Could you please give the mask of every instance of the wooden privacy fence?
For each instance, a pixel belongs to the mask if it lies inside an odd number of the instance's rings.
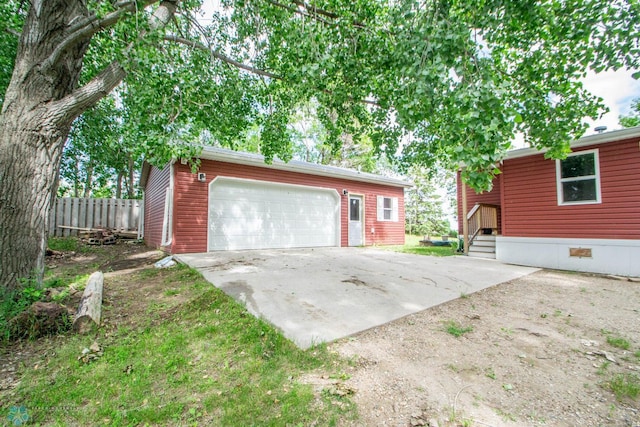
[[[50,213],[49,224],[49,237],[62,237],[79,235],[77,229],[62,227],[87,228],[107,228],[116,231],[137,231],[140,236],[141,217],[143,213],[142,200],[126,199],[101,199],[79,198],[60,198],[55,201]]]

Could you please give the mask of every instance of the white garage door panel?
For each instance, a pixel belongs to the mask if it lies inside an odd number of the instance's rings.
[[[304,247],[339,246],[339,206],[340,198],[335,190],[258,181],[219,177],[210,183],[209,192],[209,217],[208,250],[229,250]]]

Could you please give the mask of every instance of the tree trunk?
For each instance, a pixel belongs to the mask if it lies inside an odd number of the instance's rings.
[[[56,184],[64,143],[67,137],[73,117],[53,104],[68,95],[76,88],[88,40],[71,45],[50,68],[43,65],[65,36],[65,29],[71,21],[86,17],[88,12],[82,0],[47,0],[31,2],[19,44],[13,75],[6,92],[0,119],[0,251],[0,287],[15,288],[21,278],[31,278],[41,282],[44,269],[44,258],[47,242],[47,229],[49,212],[56,189]]]
[[[135,166],[133,157],[130,153],[129,155],[128,162],[128,198],[132,200],[135,196],[134,191],[135,182],[134,177],[134,170],[135,172],[134,166]]]
[[[74,163],[74,192],[73,190],[74,197],[78,198],[79,196],[80,181],[79,178],[79,161],[76,159]]]
[[[116,199],[120,199],[122,194],[123,174],[123,173],[119,171],[117,175],[116,195]]]
[[[83,198],[89,198],[91,195],[93,183],[93,173],[94,165],[87,167],[85,180],[85,184],[84,189]]]
[[[113,24],[118,20],[105,20],[99,26],[88,11],[85,0],[32,0],[26,3],[29,8],[20,38],[12,78],[6,90],[0,114],[0,208],[0,288],[15,288],[21,278],[33,278],[41,283],[43,274],[49,212],[55,193],[63,147],[74,119],[94,105],[122,81],[127,73],[117,61],[112,62],[82,87],[78,87],[84,56],[94,33]],[[178,0],[162,0],[150,17],[149,25],[152,30],[165,26],[174,15]],[[126,2],[123,8],[134,7]]]
[[[18,279],[31,278],[41,281],[44,267],[44,255],[46,248],[49,211],[55,192],[56,177],[62,153],[62,145],[67,135],[62,132],[49,136],[16,128],[16,123],[9,123],[5,114],[0,121],[0,181],[2,188],[0,195],[0,257],[0,286],[14,288],[18,283]]]

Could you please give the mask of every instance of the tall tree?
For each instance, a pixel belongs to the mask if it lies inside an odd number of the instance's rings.
[[[629,114],[625,116],[620,115],[619,120],[620,125],[627,128],[632,127],[640,126],[640,98],[637,98],[632,101],[631,106],[631,110]]]
[[[368,135],[359,135],[356,139],[353,134],[345,133],[341,135],[331,144],[331,130],[326,128],[320,119],[318,113],[318,104],[314,99],[296,111],[291,119],[290,129],[293,148],[293,157],[304,161],[360,170],[364,172],[377,172],[377,167],[381,162],[379,154],[375,148],[371,139]]]
[[[451,194],[440,194],[455,181],[452,174],[444,168],[430,169],[420,166],[412,166],[409,170],[407,175],[415,185],[406,191],[405,200],[405,229],[408,234],[429,235],[440,235],[449,234],[450,226],[445,210],[450,200]]]
[[[94,107],[86,111],[74,121],[65,148],[60,173],[61,179],[71,184],[71,194],[75,197],[90,197],[95,187],[101,187],[121,173],[126,173],[128,164],[126,147],[115,147],[122,142],[122,133],[121,118],[115,106],[115,99],[110,96],[103,99]]]
[[[0,286],[13,286],[18,278],[42,274],[46,224],[64,144],[74,120],[120,84],[129,109],[124,119],[148,160],[159,164],[174,156],[189,157],[198,153],[191,144],[208,139],[231,147],[251,129],[260,130],[260,149],[268,161],[276,155],[287,161],[293,151],[288,124],[293,111],[313,97],[318,100],[318,115],[328,133],[328,143],[338,147],[344,134],[352,135],[357,144],[364,135],[371,135],[375,148],[395,157],[401,137],[410,132],[416,137],[403,154],[404,161],[430,165],[434,158],[466,165],[465,179],[476,188],[487,187],[496,162],[500,160],[516,130],[524,133],[531,146],[549,148],[550,155],[561,156],[568,150],[568,141],[584,132],[582,117],[594,117],[602,110],[598,100],[586,92],[578,81],[588,69],[639,68],[639,10],[636,2],[589,0],[540,1],[468,0],[441,1],[317,0],[225,0],[206,22],[196,19],[198,0],[30,0],[4,0],[2,7],[2,37],[19,37],[0,47],[0,65],[4,64],[12,45],[16,50],[13,71],[2,101],[0,124]],[[19,35],[14,20],[24,22]]]

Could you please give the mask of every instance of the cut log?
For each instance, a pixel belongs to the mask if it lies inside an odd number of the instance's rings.
[[[92,274],[89,278],[77,311],[73,324],[73,330],[81,334],[84,334],[91,331],[95,327],[99,326],[101,317],[101,309],[104,277],[103,273],[98,271]]]

